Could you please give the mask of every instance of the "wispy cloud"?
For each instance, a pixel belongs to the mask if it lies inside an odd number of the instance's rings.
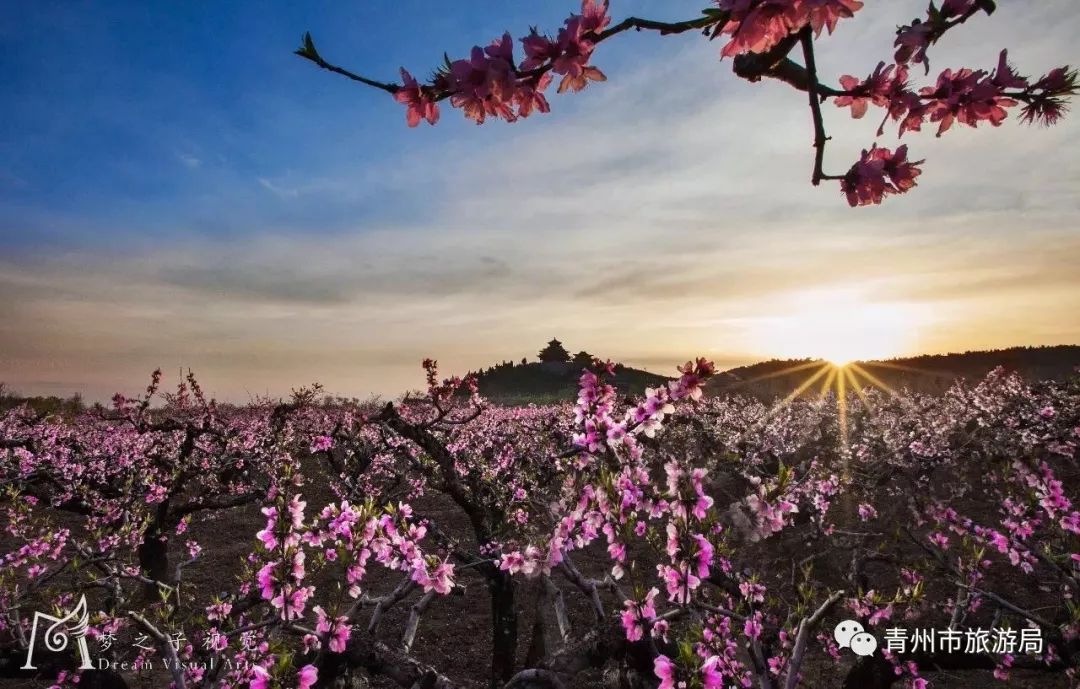
[[[178,153],[177,157],[180,162],[189,169],[194,170],[200,168],[202,165],[202,160],[194,155],[187,153]]]
[[[400,391],[417,383],[416,361],[431,354],[454,372],[531,354],[553,334],[577,348],[661,370],[698,353],[732,366],[762,355],[754,330],[802,296],[857,287],[865,299],[913,310],[913,347],[931,350],[1080,341],[1080,302],[1074,267],[1080,259],[1080,169],[1073,152],[1080,125],[1074,117],[1054,129],[958,130],[937,141],[929,134],[904,139],[928,163],[917,190],[880,208],[849,210],[836,187],[811,187],[811,127],[803,95],[778,84],[747,84],[734,79],[712,43],[629,36],[623,45],[597,53],[611,80],[575,97],[553,96],[554,113],[511,126],[466,127],[446,120],[437,130],[405,130],[393,103],[377,101],[396,118],[344,145],[332,136],[312,136],[273,160],[257,145],[235,146],[227,164],[204,164],[180,198],[140,211],[158,224],[206,226],[223,232],[159,236],[128,220],[130,243],[74,252],[24,248],[0,263],[0,371],[15,384],[33,388],[40,381],[80,381],[91,396],[137,386],[152,367],[193,366],[216,393],[234,398],[318,379],[342,394]],[[932,53],[935,66],[996,63],[996,45],[1014,45],[1013,60],[1030,72],[1051,68],[1069,53],[1077,23],[1063,2],[1029,8],[1003,4],[993,19],[975,22]],[[920,5],[868,4],[866,20],[822,43],[822,70],[869,70],[888,54],[894,27],[923,9]],[[828,109],[830,170],[841,171],[873,140],[877,121],[852,122],[840,109]],[[307,110],[274,110],[284,129],[301,130]],[[642,65],[637,55],[649,39],[663,58]],[[367,155],[381,138],[393,138],[393,155]],[[192,160],[213,160],[195,145]]]
[[[299,189],[294,187],[288,187],[277,184],[264,177],[258,177],[257,181],[263,188],[280,197],[288,199],[298,197],[301,193]]]

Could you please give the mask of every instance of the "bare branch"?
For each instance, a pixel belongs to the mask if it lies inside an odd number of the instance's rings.
[[[311,61],[321,68],[341,75],[354,81],[394,94],[400,89],[396,84],[381,82],[367,78],[325,61],[317,51],[310,33],[305,33],[302,46],[293,53]]]
[[[418,585],[407,575],[400,584],[389,594],[379,599],[377,603],[367,628],[369,633],[374,633],[381,622],[382,618],[386,611],[408,596]]]
[[[585,578],[581,573],[573,564],[568,555],[566,555],[560,564],[559,567],[569,581],[579,588],[590,600],[592,604],[594,614],[597,621],[603,620],[605,616],[603,604],[600,598],[596,580]]]
[[[828,139],[825,130],[820,104],[819,87],[815,57],[814,53],[812,28],[808,26],[798,33],[801,41],[807,74],[807,93],[813,120],[815,135],[814,139],[815,159],[812,178],[812,184],[817,187],[824,178],[823,165],[825,146]]]
[[[187,689],[183,670],[180,663],[176,649],[172,645],[171,640],[144,617],[137,612],[129,611],[128,616],[138,623],[148,634],[158,642],[163,653],[167,658],[175,689]]]
[[[430,603],[436,597],[437,593],[433,590],[425,594],[411,606],[410,613],[402,639],[402,645],[405,652],[409,653],[413,645],[420,621],[422,615]]]
[[[551,579],[549,575],[544,575],[543,580],[544,592],[547,597],[552,603],[562,643],[566,643],[569,639],[571,632],[571,628],[563,594],[561,590]]]
[[[810,635],[824,616],[845,594],[842,590],[833,593],[809,618],[804,618],[799,625],[785,683],[783,689],[795,689],[798,681],[798,674],[801,667]]]

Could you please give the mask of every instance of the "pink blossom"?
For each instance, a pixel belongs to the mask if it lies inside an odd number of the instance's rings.
[[[675,689],[676,685],[676,666],[666,655],[659,655],[654,661],[654,673],[661,681],[657,689]]]
[[[414,572],[413,579],[422,586],[425,592],[429,592],[433,590],[441,595],[447,595],[453,587],[454,565],[447,561],[442,561],[429,573],[424,565],[420,567]]]
[[[939,122],[938,137],[950,128],[955,121],[975,128],[980,121],[990,122],[992,126],[999,126],[1007,116],[1006,109],[1016,105],[1017,101],[1002,94],[1005,88],[981,70],[962,69],[955,71],[948,69],[940,74],[935,86],[922,89],[919,94],[927,101],[924,108],[931,122]]]
[[[254,677],[250,680],[249,689],[270,689],[271,685],[271,676],[268,670],[259,664],[253,667]]]
[[[262,599],[269,600],[274,597],[275,575],[274,571],[275,567],[275,563],[270,563],[263,566],[257,573],[257,582],[260,588]]]
[[[717,668],[720,658],[716,655],[712,655],[705,660],[701,667],[703,689],[723,689],[723,675]]]
[[[731,57],[749,52],[758,53],[766,52],[777,44],[791,32],[787,19],[788,3],[771,0],[717,0],[719,9],[728,12],[728,21],[721,29],[721,33],[731,35],[732,39],[723,47],[721,53],[722,57]]]
[[[744,581],[739,584],[739,590],[746,599],[752,602],[763,603],[766,590],[764,586],[758,583],[751,581]]]
[[[394,100],[407,106],[407,122],[409,127],[416,127],[421,120],[425,120],[433,126],[439,120],[439,110],[438,106],[427,93],[424,87],[420,86],[408,71],[401,68],[402,84],[394,94]]]
[[[885,196],[904,193],[917,185],[915,179],[922,173],[919,167],[923,161],[907,161],[907,146],[900,146],[895,153],[889,149],[879,148],[875,145],[869,150],[864,150],[860,159],[842,179],[841,186],[851,206],[858,206],[881,203]]]
[[[690,593],[700,585],[700,579],[692,573],[686,573],[680,569],[665,565],[658,565],[658,570],[665,583],[669,601],[684,604],[689,601]]]
[[[646,622],[654,620],[656,615],[654,600],[659,591],[654,587],[647,593],[644,601],[640,603],[632,600],[625,600],[624,609],[620,616],[628,641],[636,641],[642,638]]]
[[[558,56],[561,51],[558,43],[547,36],[541,35],[534,28],[529,35],[520,39],[526,57],[521,64],[521,69],[527,71],[535,70]]]
[[[316,683],[318,675],[317,668],[310,664],[308,664],[301,668],[298,674],[298,680],[297,689],[311,689]]]
[[[862,81],[850,75],[841,76],[840,83],[847,94],[834,98],[834,103],[839,107],[851,107],[853,117],[858,119],[864,116],[870,104],[888,109],[889,116],[898,120],[918,104],[917,96],[908,89],[908,68],[902,65],[890,65],[880,62],[872,74]],[[878,134],[883,133],[880,128]]]
[[[897,64],[906,64],[910,62],[919,63],[925,63],[928,72],[929,65],[925,56],[934,34],[934,27],[933,23],[916,20],[910,25],[901,27],[897,32],[897,37],[894,44],[896,51],[894,57]]]
[[[708,577],[714,554],[714,548],[707,538],[699,534],[695,534],[691,539],[697,544],[697,549],[694,555],[696,567],[696,574],[699,578],[704,579]]]
[[[809,24],[818,35],[826,28],[832,33],[840,19],[852,17],[864,4],[858,0],[717,0],[718,9],[728,12],[728,20],[720,29],[721,34],[731,35],[731,39],[721,50],[722,57],[730,57],[746,53],[763,53],[770,50],[788,36],[797,32]]]
[[[757,614],[754,616],[746,619],[744,626],[744,632],[748,638],[755,639],[755,640],[759,638],[763,630],[761,622]]]
[[[313,440],[310,447],[310,451],[313,453],[329,450],[333,445],[333,441],[331,437],[327,435],[318,435]]]

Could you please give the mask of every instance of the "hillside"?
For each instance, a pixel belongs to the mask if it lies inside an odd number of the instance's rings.
[[[583,351],[571,357],[558,340],[554,339],[537,355],[539,360],[530,362],[526,358],[517,363],[508,361],[471,373],[477,378],[480,394],[495,403],[504,405],[571,401],[576,398],[579,378],[583,369],[589,366],[593,359],[592,355]],[[616,364],[614,378],[610,381],[622,395],[635,395],[643,393],[646,388],[663,384],[668,378],[657,374]]]
[[[1006,349],[918,356],[878,361],[856,362],[848,367],[848,376],[863,386],[873,385],[932,394],[944,392],[956,379],[978,380],[998,366],[1017,372],[1030,381],[1062,379],[1074,374],[1080,365],[1080,345],[1020,347]],[[570,401],[576,397],[578,378],[591,359],[585,351],[571,357],[556,339],[540,352],[540,361],[508,361],[474,372],[482,395],[500,405]],[[802,395],[820,394],[832,365],[813,359],[772,360],[726,370],[707,385],[708,394],[742,394],[767,401],[786,396],[817,375]],[[621,394],[641,394],[646,387],[656,387],[669,379],[663,376],[618,364],[613,382]]]
[[[944,392],[958,377],[976,381],[998,366],[1017,372],[1029,381],[1063,379],[1075,374],[1080,364],[1080,345],[1062,345],[1041,347],[1019,347],[997,350],[919,356],[878,361],[857,362],[849,367],[861,384],[869,384],[871,375],[877,385],[883,384],[895,390],[906,390],[934,394]],[[809,359],[773,360],[728,370],[709,385],[710,394],[738,393],[766,400],[788,395],[828,363]],[[828,375],[823,375],[808,388],[805,394],[818,394]]]
[[[480,393],[486,398],[496,403],[505,405],[572,401],[576,399],[581,368],[568,366],[563,370],[554,370],[538,362],[500,365],[477,374]],[[616,365],[616,377],[610,381],[621,394],[642,394],[646,388],[663,384],[668,378],[642,370]]]

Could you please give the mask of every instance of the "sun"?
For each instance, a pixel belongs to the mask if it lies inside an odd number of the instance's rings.
[[[916,307],[907,303],[870,301],[854,290],[819,290],[800,293],[778,308],[774,314],[756,319],[751,328],[754,348],[761,353],[781,358],[807,358],[824,360],[839,368],[858,361],[879,360],[899,356],[909,350],[921,319]]]

